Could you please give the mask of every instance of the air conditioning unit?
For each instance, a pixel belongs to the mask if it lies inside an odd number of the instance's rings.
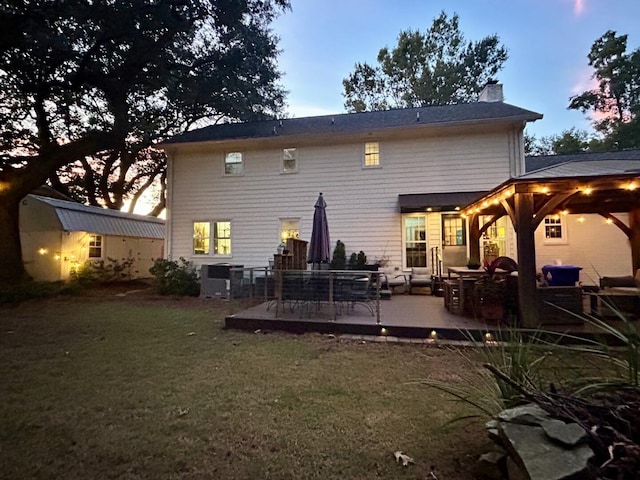
[[[233,265],[226,263],[209,265],[202,265],[200,272],[200,277],[201,287],[200,296],[208,298],[229,298],[231,287],[231,273],[231,268],[243,268],[243,265]]]

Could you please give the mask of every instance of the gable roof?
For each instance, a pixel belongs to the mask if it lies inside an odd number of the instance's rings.
[[[521,175],[515,178],[524,180],[531,179],[573,178],[584,177],[594,177],[618,175],[624,175],[635,176],[640,175],[640,155],[635,159],[600,159],[573,161],[569,161],[550,165]]]
[[[497,122],[495,121],[527,122],[541,119],[543,115],[501,102],[475,102],[473,103],[423,107],[308,117],[241,123],[233,123],[214,125],[187,132],[164,141],[161,145],[230,140],[268,138],[280,136],[297,136],[340,133],[359,133],[368,131],[420,126],[442,126]]]
[[[112,235],[158,239],[164,239],[165,221],[154,217],[138,215],[114,210],[85,205],[75,202],[37,195],[29,194],[31,198],[53,207],[64,231],[82,231],[106,235]]]
[[[587,162],[611,160],[640,160],[640,149],[629,149],[629,150],[598,152],[585,152],[573,154],[559,155],[527,156],[525,159],[525,168],[526,172],[530,172],[558,164],[569,162]]]

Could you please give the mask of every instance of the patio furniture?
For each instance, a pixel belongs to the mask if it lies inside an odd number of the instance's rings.
[[[378,270],[380,275],[380,283],[381,287],[385,290],[389,290],[391,293],[395,293],[395,289],[401,287],[403,289],[402,293],[406,293],[408,289],[408,285],[407,276],[400,270],[392,267],[390,268],[382,268]]]
[[[453,281],[458,283],[458,290],[460,293],[460,302],[461,308],[456,311],[456,313],[461,313],[473,311],[471,299],[471,295],[475,281],[487,276],[487,272],[483,269],[471,269],[465,266],[452,266],[447,268],[448,272],[447,281]],[[508,275],[508,271],[499,268],[495,270],[495,275],[502,277]]]
[[[409,282],[409,293],[412,294],[413,292],[413,288],[427,288],[431,289],[433,285],[433,281],[431,273],[429,268],[423,267],[413,267],[410,275]]]
[[[598,292],[599,308],[598,308],[600,316],[617,316],[620,314],[632,316],[633,318],[640,317],[640,270],[638,270],[635,276],[602,277],[600,280],[600,289]]]
[[[541,325],[558,324],[584,324],[583,318],[584,312],[582,290],[581,286],[544,286],[538,288],[539,308],[539,322]]]

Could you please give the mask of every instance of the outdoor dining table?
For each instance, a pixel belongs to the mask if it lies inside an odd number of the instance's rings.
[[[459,309],[454,313],[464,314],[465,297],[464,280],[468,279],[478,280],[489,274],[482,268],[474,269],[465,266],[449,266],[447,268],[449,280],[458,280],[459,296]],[[505,276],[509,273],[507,270],[497,268],[495,272],[496,275]]]

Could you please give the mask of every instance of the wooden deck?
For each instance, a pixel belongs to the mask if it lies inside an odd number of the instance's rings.
[[[228,315],[225,320],[225,328],[255,331],[282,331],[298,333],[310,332],[418,339],[429,339],[435,330],[438,339],[451,340],[467,340],[470,334],[474,339],[481,340],[487,332],[496,335],[508,328],[508,324],[485,323],[482,319],[452,314],[445,309],[443,298],[429,295],[416,295],[401,294],[392,296],[390,300],[380,300],[380,323],[365,306],[357,305],[345,311],[336,311],[337,314],[333,320],[326,305],[303,313],[297,310],[283,309],[277,316],[274,304],[265,303]],[[547,331],[570,334],[583,338],[593,338],[596,328],[589,324],[577,325],[554,324],[540,327]],[[525,335],[534,333],[534,331],[520,330]]]

